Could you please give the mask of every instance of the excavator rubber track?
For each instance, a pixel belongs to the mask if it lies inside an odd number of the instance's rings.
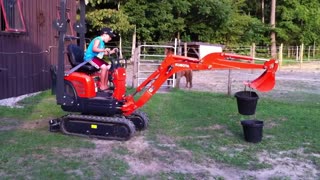
[[[129,120],[125,118],[121,117],[106,117],[102,116],[84,115],[80,115],[70,114],[60,118],[60,129],[62,133],[69,135],[73,135],[85,137],[95,138],[109,140],[117,140],[122,141],[129,140],[135,133],[135,127],[133,123]]]
[[[130,115],[125,118],[129,119],[134,124],[137,131],[141,131],[147,129],[147,128],[149,124],[149,119],[146,113],[145,113],[141,111],[137,110]]]

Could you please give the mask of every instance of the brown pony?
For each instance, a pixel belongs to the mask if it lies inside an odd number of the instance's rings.
[[[193,75],[192,70],[184,70],[186,71],[181,71],[176,73],[175,78],[176,76],[176,86],[174,87],[180,88],[180,81],[182,77],[185,77],[186,79],[186,86],[184,87],[188,88],[192,88],[192,77]],[[173,49],[171,48],[166,48],[165,50],[165,54],[168,55],[173,54]],[[167,80],[167,84],[170,85],[171,83],[171,81],[169,80]],[[171,80],[173,77],[174,76],[170,76]]]

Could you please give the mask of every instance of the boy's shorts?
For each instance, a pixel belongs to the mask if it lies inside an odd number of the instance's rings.
[[[107,67],[109,64],[103,60],[96,57],[94,57],[93,60],[89,61],[89,63],[93,66],[98,69],[100,69],[100,68],[104,63]]]

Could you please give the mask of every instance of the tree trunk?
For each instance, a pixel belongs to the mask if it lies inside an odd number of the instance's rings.
[[[264,18],[265,15],[264,13],[265,9],[264,11],[265,5],[265,4],[264,0],[261,0],[261,17],[262,23],[265,23],[265,16]]]
[[[272,0],[271,3],[271,9],[270,24],[272,29],[271,30],[271,54],[272,58],[276,58],[277,56],[276,41],[276,37],[275,26],[276,28],[275,22],[276,24],[275,20],[275,16],[276,12],[275,14],[276,6],[276,0]]]

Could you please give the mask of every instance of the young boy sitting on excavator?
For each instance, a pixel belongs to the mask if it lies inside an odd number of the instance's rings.
[[[101,70],[100,75],[99,74],[101,83],[100,87],[100,91],[104,91],[108,89],[108,70],[110,69],[111,65],[107,63],[103,60],[103,56],[105,55],[109,55],[117,52],[117,48],[112,49],[108,48],[105,47],[105,43],[107,43],[112,40],[113,37],[116,37],[111,28],[102,28],[100,32],[100,35],[94,38],[90,43],[85,53],[84,57],[84,61],[88,62],[96,68]]]

